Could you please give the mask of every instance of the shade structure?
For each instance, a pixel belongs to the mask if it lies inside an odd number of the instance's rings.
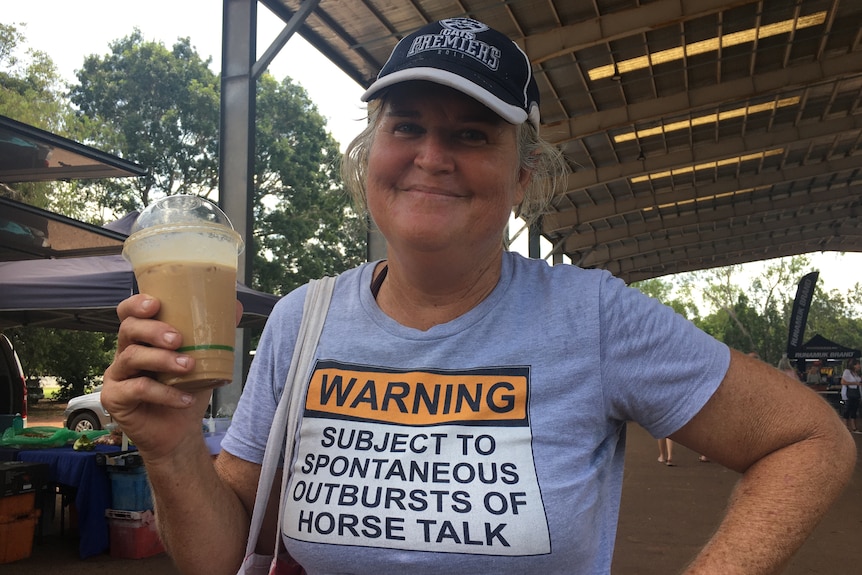
[[[71,257],[83,257],[120,254],[127,234],[127,229],[104,226],[98,226],[6,198],[0,197],[0,261],[11,261],[31,259],[47,259]]]
[[[146,168],[132,162],[58,135],[4,116],[0,115],[0,182],[5,184],[27,182],[90,179],[113,177],[141,176],[147,173]]]
[[[21,326],[38,326],[90,331],[112,332],[118,330],[119,322],[116,313],[116,306],[135,291],[135,280],[131,266],[121,255],[92,257],[0,262],[0,329]],[[251,289],[238,282],[237,287],[238,298],[245,308],[240,327],[262,326],[279,297]]]
[[[800,347],[789,350],[788,357],[792,359],[841,360],[860,357],[862,351],[844,346],[817,334],[807,341]]]

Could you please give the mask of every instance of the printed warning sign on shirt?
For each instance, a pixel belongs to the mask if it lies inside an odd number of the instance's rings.
[[[529,368],[517,366],[460,371],[400,371],[318,361],[309,384],[292,478],[287,492],[282,527],[285,535],[301,541],[423,551],[518,556],[550,553],[549,529],[533,462],[530,421],[528,416]]]

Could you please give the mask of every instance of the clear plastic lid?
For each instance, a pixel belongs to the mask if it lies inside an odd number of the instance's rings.
[[[131,228],[132,234],[141,230],[157,226],[177,224],[207,224],[226,227],[232,230],[233,227],[228,217],[218,206],[203,198],[193,195],[172,195],[161,199],[147,206],[140,214]]]

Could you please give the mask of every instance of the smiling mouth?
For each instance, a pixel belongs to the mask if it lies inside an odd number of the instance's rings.
[[[437,187],[417,186],[408,186],[400,189],[401,192],[412,193],[430,196],[451,198],[456,199],[464,197],[464,195],[454,192],[450,190]]]

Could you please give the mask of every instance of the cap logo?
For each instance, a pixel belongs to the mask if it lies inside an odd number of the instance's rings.
[[[426,34],[415,37],[407,53],[407,57],[414,56],[423,52],[435,50],[440,51],[450,51],[470,57],[482,63],[491,70],[495,71],[499,68],[501,53],[500,49],[475,38],[476,33],[488,30],[487,26],[480,22],[465,18],[456,18],[440,21],[442,28],[439,34]]]
[[[466,32],[479,33],[488,30],[489,28],[486,24],[470,18],[452,18],[440,20],[439,23],[442,27],[449,30]]]

